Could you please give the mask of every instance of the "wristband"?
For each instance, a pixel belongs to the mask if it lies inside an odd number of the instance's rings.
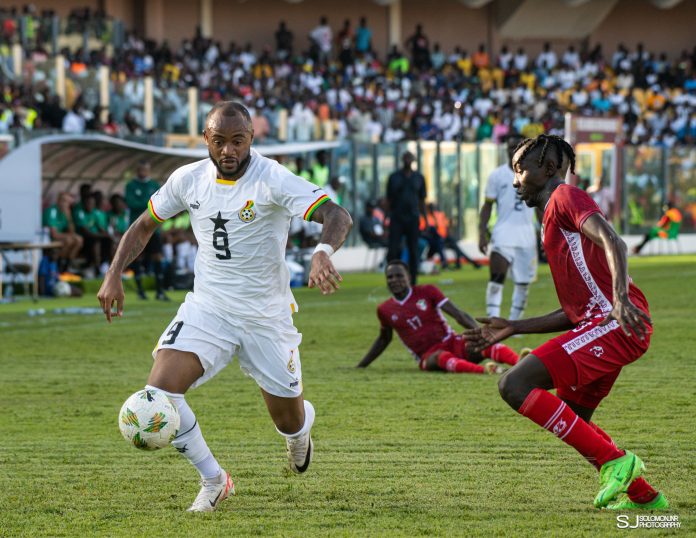
[[[325,243],[318,243],[313,251],[313,255],[317,253],[318,252],[324,252],[330,257],[332,256],[335,251],[333,247],[329,244]]]

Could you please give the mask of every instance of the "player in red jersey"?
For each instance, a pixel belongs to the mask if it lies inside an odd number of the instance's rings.
[[[408,268],[401,260],[388,262],[386,269],[387,286],[394,296],[378,306],[377,312],[381,325],[380,334],[357,367],[366,367],[384,351],[391,341],[394,329],[405,345],[418,361],[421,370],[438,370],[459,373],[502,373],[504,367],[499,363],[514,365],[518,362],[518,355],[510,348],[502,344],[495,344],[480,351],[471,351],[467,349],[466,341],[451,328],[441,312],[445,312],[466,328],[473,328],[478,325],[469,315],[458,308],[436,287],[431,285],[411,286]],[[480,364],[485,359],[492,359]]]
[[[623,367],[639,358],[648,349],[652,328],[646,298],[628,277],[626,245],[604,218],[599,208],[585,192],[564,182],[563,159],[568,156],[572,172],[574,167],[574,151],[564,140],[554,136],[541,135],[521,142],[511,160],[515,176],[513,185],[526,205],[543,209],[542,237],[561,309],[541,317],[512,321],[496,317],[480,319],[484,326],[463,333],[476,349],[498,342],[514,334],[544,333],[568,330],[534,350],[499,380],[500,394],[508,404],[573,447],[600,471],[600,490],[594,501],[595,506],[613,509],[667,509],[668,501],[641,477],[644,467],[640,459],[629,451],[620,450],[608,435],[591,421],[595,409],[608,394]],[[558,397],[547,391],[556,387]],[[625,497],[613,502],[623,492]]]

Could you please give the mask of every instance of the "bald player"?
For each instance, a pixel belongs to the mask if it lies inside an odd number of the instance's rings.
[[[97,296],[110,323],[114,302],[118,318],[123,314],[124,294],[120,276],[124,268],[138,256],[161,223],[187,210],[199,248],[194,270],[195,286],[162,334],[153,353],[154,363],[145,387],[164,391],[177,406],[181,417],[180,432],[171,444],[199,470],[202,488],[188,511],[197,512],[213,511],[229,495],[234,494],[234,485],[229,473],[222,468],[207,445],[194,414],[184,398],[186,392],[213,377],[237,356],[242,370],[257,382],[277,431],[286,441],[289,468],[296,473],[304,473],[311,463],[313,448],[310,432],[315,416],[314,407],[304,399],[299,348],[302,336],[293,325],[292,315],[298,308],[289,286],[289,274],[284,260],[289,224],[294,215],[323,225],[321,237],[312,257],[309,284],[327,295],[336,291],[342,279],[329,258],[343,243],[353,225],[349,213],[331,201],[324,191],[250,148],[254,135],[249,112],[237,102],[218,102],[206,118],[204,137],[210,157],[178,168],[150,199],[147,208],[125,233]],[[234,411],[233,397],[226,403]]]

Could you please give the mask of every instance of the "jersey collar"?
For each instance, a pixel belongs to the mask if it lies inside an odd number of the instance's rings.
[[[411,296],[413,292],[413,287],[410,287],[408,292],[406,296],[403,300],[399,300],[394,297],[394,300],[401,305],[405,304],[409,299]]]

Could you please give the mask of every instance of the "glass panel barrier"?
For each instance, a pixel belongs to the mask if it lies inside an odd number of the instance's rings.
[[[459,236],[466,240],[478,241],[478,227],[479,199],[480,180],[479,171],[479,157],[477,145],[473,143],[464,143],[459,146],[459,163],[461,180],[460,197],[460,204],[462,208],[461,224],[462,228]]]
[[[439,143],[440,193],[438,200],[439,209],[445,213],[450,221],[450,233],[456,237],[461,227],[461,213],[460,184],[458,154],[458,145],[456,142],[444,141]]]
[[[693,233],[696,229],[696,147],[677,147],[670,150],[667,160],[668,181],[667,190],[667,199],[672,202],[684,214],[680,233]]]
[[[168,87],[163,81],[160,86],[154,89],[154,107],[155,115],[154,122],[157,129],[165,133],[188,134],[189,107],[188,104],[188,88]],[[201,130],[203,124],[199,123]]]
[[[662,206],[665,200],[664,184],[663,149],[657,147],[641,146],[639,147],[625,147],[624,152],[625,166],[624,195],[624,233],[633,234],[643,234],[658,221],[662,214]]]

